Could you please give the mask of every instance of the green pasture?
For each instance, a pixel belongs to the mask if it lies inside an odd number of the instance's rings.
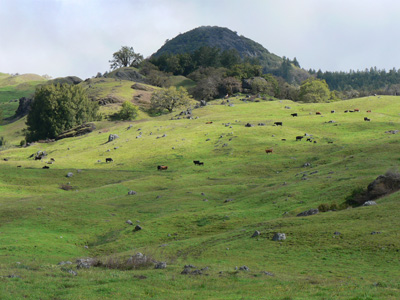
[[[215,100],[205,107],[193,110],[193,119],[170,120],[178,113],[128,122],[97,121],[95,131],[85,136],[65,139],[52,143],[40,143],[24,148],[17,147],[23,136],[24,120],[2,126],[0,134],[10,142],[0,153],[0,299],[324,299],[400,299],[399,231],[400,223],[398,192],[377,201],[377,206],[342,209],[305,217],[295,217],[299,213],[324,203],[341,205],[356,187],[365,187],[379,175],[399,166],[400,158],[400,135],[384,132],[399,129],[400,97],[370,97],[325,104],[303,104],[281,100],[243,103],[240,97],[230,99],[232,107]],[[151,256],[154,260],[167,262],[167,269],[141,268],[129,271],[99,267],[77,270],[75,261],[80,258],[126,259],[138,252]],[[106,80],[101,93],[110,93],[116,84],[122,84],[120,97],[132,97],[133,91],[127,83]],[[188,264],[201,268],[209,267],[200,275],[182,275],[183,266]],[[41,149],[49,155],[40,162],[31,156]],[[276,242],[271,239],[276,232],[286,233],[286,241]],[[307,134],[316,142],[297,141],[295,137]],[[134,232],[127,220],[144,228]],[[120,136],[115,141],[107,142],[110,133]],[[157,165],[168,165],[168,170],[158,171]],[[194,166],[193,160],[204,161],[204,166]],[[72,261],[72,265],[57,265],[62,261]],[[251,270],[243,271],[235,269],[245,265]],[[256,229],[262,234],[251,238]],[[273,154],[266,154],[265,149],[273,149]],[[275,126],[273,122],[282,122],[284,126]],[[68,270],[77,271],[77,276],[70,274]],[[343,112],[357,108],[360,112]],[[105,158],[112,158],[113,162],[106,163]],[[132,189],[137,195],[127,195]],[[248,122],[254,127],[244,127]]]

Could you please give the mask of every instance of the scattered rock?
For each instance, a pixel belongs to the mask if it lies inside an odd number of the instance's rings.
[[[129,192],[128,190],[128,195],[135,195],[138,193],[136,191],[130,190]]]
[[[73,263],[70,261],[62,261],[57,264],[61,266],[68,264],[69,265]]]
[[[262,274],[264,274],[268,276],[275,276],[273,273],[265,271],[263,271]]]
[[[367,201],[361,206],[369,206],[376,205],[378,204],[374,201]]]
[[[95,259],[91,258],[86,258],[84,259],[79,259],[76,261],[78,270],[79,269],[84,268],[88,269],[95,265],[98,262]]]
[[[279,241],[286,240],[286,237],[285,233],[275,233],[272,239],[274,241]]]
[[[253,238],[259,236],[261,233],[260,232],[256,230],[253,234],[252,237]]]
[[[334,235],[341,235],[341,233],[336,231],[335,233],[334,231]]]
[[[311,163],[308,163],[308,162],[304,164],[303,167],[307,167],[311,166]]]
[[[68,177],[68,178],[73,176],[73,174],[74,173],[71,172],[67,173],[66,177]]]
[[[319,213],[319,210],[317,209],[311,209],[306,211],[305,211],[298,214],[297,216],[299,217],[304,216],[308,216],[313,215]]]
[[[138,231],[142,230],[142,227],[140,225],[136,225],[133,231],[135,232]]]
[[[250,270],[247,266],[243,265],[245,266],[242,266],[238,269],[241,271],[250,271]]]
[[[155,269],[165,269],[167,267],[167,263],[165,262],[159,262],[155,264]]]
[[[371,231],[371,235],[380,234],[381,234],[381,232],[377,232],[373,231],[372,233]]]
[[[119,138],[119,136],[115,134],[110,134],[108,140],[108,142],[110,142],[118,138]]]
[[[128,221],[124,222],[130,225],[133,225],[133,222],[131,220],[126,220]]]
[[[390,131],[385,131],[385,133],[396,134],[400,131],[398,130],[388,130]]]
[[[230,198],[228,199],[227,199],[223,202],[226,203],[231,202],[235,200]]]

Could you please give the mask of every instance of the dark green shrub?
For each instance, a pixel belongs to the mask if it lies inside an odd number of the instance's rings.
[[[350,195],[346,197],[345,202],[349,205],[354,206],[363,204],[366,200],[366,196],[367,192],[364,188],[360,187],[356,187],[358,188],[354,188]]]

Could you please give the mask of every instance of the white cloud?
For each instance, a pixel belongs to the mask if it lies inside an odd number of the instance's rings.
[[[327,70],[337,70],[362,69],[374,66],[385,68],[399,67],[400,55],[397,50],[400,45],[394,35],[395,30],[399,28],[400,20],[397,16],[400,11],[400,3],[389,0],[282,0],[278,1],[262,0],[116,0],[0,0],[0,72],[21,73],[31,72],[41,74],[47,73],[53,76],[75,75],[85,78],[107,70],[109,66],[108,61],[114,52],[124,45],[132,46],[136,51],[148,56],[158,50],[167,39],[202,25],[214,25],[227,27],[261,44],[270,51],[280,56],[297,57],[303,67]]]

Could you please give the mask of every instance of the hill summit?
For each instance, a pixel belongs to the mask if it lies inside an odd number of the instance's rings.
[[[230,29],[216,26],[203,26],[194,29],[182,34],[180,34],[171,40],[168,40],[157,52],[153,54],[153,57],[158,57],[164,54],[171,54],[173,55],[185,53],[191,53],[204,46],[220,48],[223,52],[225,50],[236,49],[242,58],[255,58],[259,59],[264,68],[270,70],[279,68],[281,66],[283,59],[276,55],[271,53],[260,44],[248,38],[239,35]]]

